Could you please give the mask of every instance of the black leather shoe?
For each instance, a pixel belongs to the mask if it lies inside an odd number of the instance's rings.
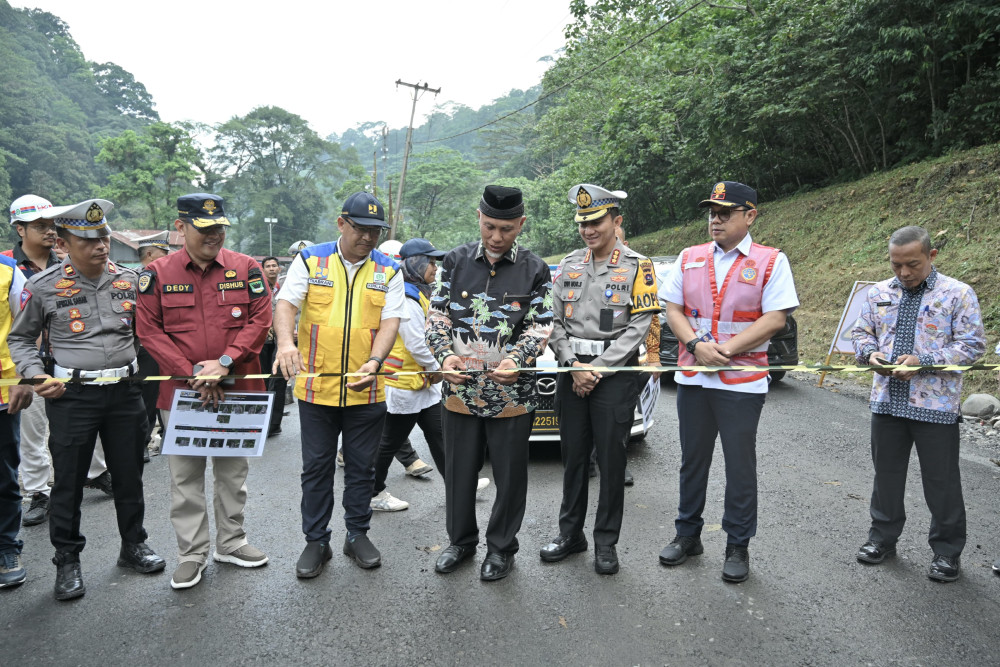
[[[472,556],[475,552],[476,546],[463,546],[451,544],[444,550],[438,558],[435,564],[435,571],[439,573],[450,573],[457,569],[461,562]]]
[[[634,478],[632,474],[627,467],[624,472],[624,486],[634,486]]]
[[[678,565],[684,563],[689,556],[700,555],[704,550],[699,536],[675,536],[674,540],[662,550],[659,557],[660,563],[669,566]]]
[[[366,533],[362,533],[352,538],[349,536],[346,537],[343,549],[343,553],[351,557],[356,563],[360,567],[364,569],[372,569],[381,565],[381,554],[368,538]]]
[[[332,550],[327,542],[308,542],[299,559],[296,565],[296,576],[300,578],[313,578],[317,576],[322,572],[325,562],[332,558]]]
[[[53,563],[57,565],[57,572],[54,590],[54,595],[56,600],[63,601],[74,599],[83,596],[86,590],[82,580],[82,575],[79,561],[60,563],[57,559],[53,559]]]
[[[935,554],[928,573],[928,577],[933,580],[943,582],[951,582],[955,581],[959,578],[960,564],[960,556],[951,557]]]
[[[135,543],[123,542],[120,551],[117,565],[121,567],[127,567],[144,574],[162,571],[165,567],[165,561],[154,552],[145,542]]]
[[[493,552],[488,554],[481,567],[481,572],[480,579],[486,581],[492,581],[502,579],[508,576],[513,566],[515,553],[505,552]]]
[[[599,574],[603,574],[608,575],[617,573],[619,570],[619,563],[615,545],[610,545],[606,546],[602,545],[595,545],[595,571]]]
[[[747,546],[727,545],[725,562],[722,573],[722,579],[728,582],[738,583],[746,580],[749,575],[749,556]]]
[[[588,542],[586,538],[581,532],[574,536],[565,536],[561,535],[548,544],[544,547],[540,549],[540,556],[543,561],[550,562],[557,562],[562,560],[571,554],[582,552],[588,550]]]
[[[896,549],[895,545],[887,545],[877,542],[869,540],[860,547],[856,555],[857,561],[869,564],[879,564],[883,562],[886,557],[895,553]]]

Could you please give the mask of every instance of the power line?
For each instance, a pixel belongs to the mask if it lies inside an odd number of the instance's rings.
[[[412,142],[416,144],[428,144],[446,141],[478,131],[523,111],[550,97],[596,71],[605,65],[614,60],[660,31],[668,25],[676,21],[708,0],[697,0],[696,2],[682,11],[676,16],[666,21],[645,35],[626,46],[617,53],[558,87],[539,97],[534,101],[498,117],[480,126],[447,137],[419,142]]]

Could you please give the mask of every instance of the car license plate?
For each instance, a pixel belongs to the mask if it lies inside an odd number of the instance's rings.
[[[533,423],[533,429],[554,430],[558,430],[558,416],[554,413],[547,413],[543,414],[536,414]]]

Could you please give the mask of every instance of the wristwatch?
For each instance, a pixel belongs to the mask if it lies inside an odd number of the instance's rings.
[[[218,359],[219,364],[228,370],[231,370],[234,364],[234,360],[228,355],[224,354]]]
[[[686,343],[685,346],[689,353],[694,354],[696,345],[700,342],[702,342],[700,338],[694,338]]]

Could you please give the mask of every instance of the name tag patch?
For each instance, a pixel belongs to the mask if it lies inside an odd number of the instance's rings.
[[[193,284],[163,284],[163,293],[189,293],[193,292]]]
[[[365,288],[384,292],[387,292],[387,285],[380,283],[367,283]],[[377,277],[380,274],[376,274]]]
[[[245,281],[239,280],[237,281],[231,281],[218,283],[217,286],[219,291],[242,289],[246,289],[246,285]]]
[[[323,286],[329,287],[333,287],[333,281],[316,278],[308,278],[308,284]]]

